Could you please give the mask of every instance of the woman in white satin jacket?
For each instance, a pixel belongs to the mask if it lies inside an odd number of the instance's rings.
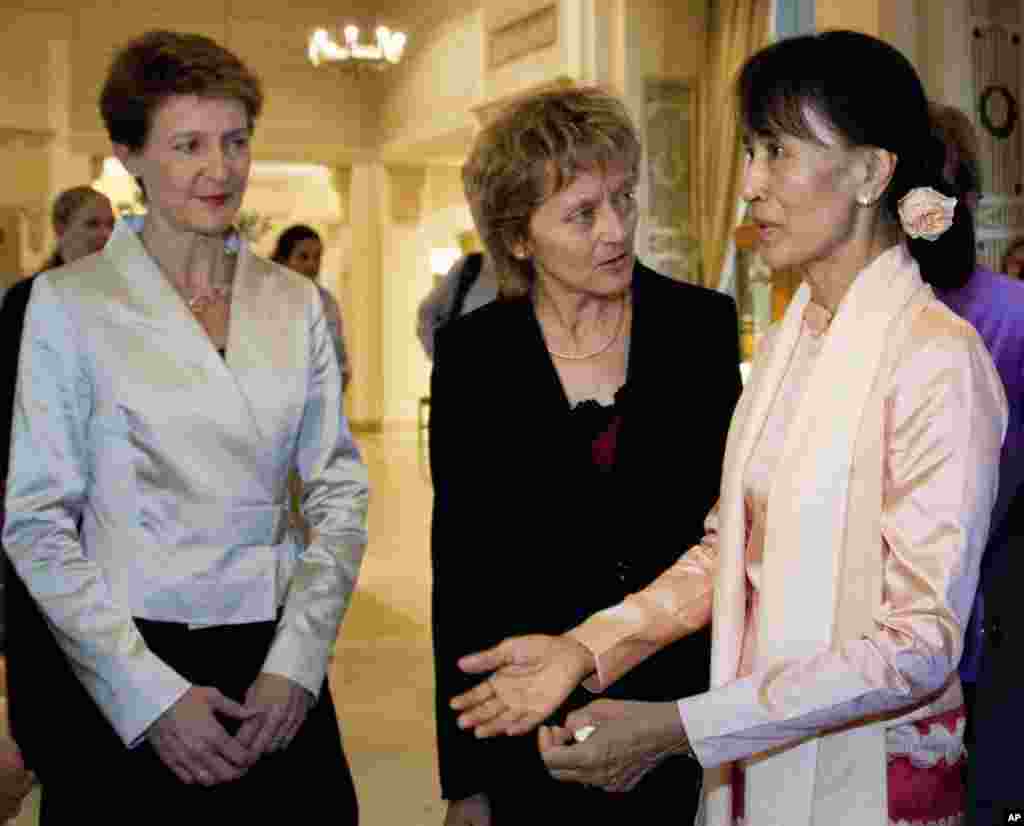
[[[128,45],[116,58],[101,101],[116,153],[144,187],[150,209],[140,230],[120,221],[104,251],[38,277],[27,309],[15,406],[4,546],[73,671],[73,679],[44,650],[53,640],[38,639],[39,662],[11,662],[15,687],[43,679],[38,695],[61,698],[55,710],[26,689],[12,691],[12,715],[44,785],[43,822],[107,819],[133,797],[119,792],[116,801],[95,793],[113,778],[144,796],[153,795],[165,813],[237,816],[242,808],[264,818],[293,810],[286,791],[308,781],[312,770],[332,778],[330,804],[343,824],[357,821],[355,797],[325,676],[329,649],[353,590],[366,541],[367,474],[342,413],[342,380],[319,294],[310,281],[255,256],[230,230],[249,175],[249,135],[261,101],[259,83],[232,54],[205,37],[153,31]],[[287,477],[296,466],[305,482],[304,514],[312,528],[312,542],[300,548],[289,535]],[[141,116],[142,135],[125,131],[126,92],[152,101]]]

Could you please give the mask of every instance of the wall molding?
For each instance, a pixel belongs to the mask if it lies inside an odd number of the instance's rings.
[[[0,127],[0,148],[29,149],[42,149],[50,145],[56,137],[56,131],[49,129],[30,129],[11,127]]]
[[[338,196],[340,219],[337,226],[339,231],[341,226],[347,226],[350,222],[352,167],[347,165],[331,165],[329,169],[330,173],[330,182]]]
[[[559,12],[557,4],[551,4],[518,19],[505,23],[502,27],[486,33],[487,67],[492,70],[532,53],[558,43],[559,27]]]

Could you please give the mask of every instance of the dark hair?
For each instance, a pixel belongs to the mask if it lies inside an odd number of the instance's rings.
[[[853,31],[835,30],[781,40],[755,54],[744,66],[736,84],[743,127],[756,134],[785,134],[820,143],[806,117],[807,110],[824,119],[848,147],[877,147],[893,153],[897,159],[896,169],[881,199],[888,217],[899,226],[898,203],[914,187],[930,187],[946,195],[957,195],[944,179],[945,147],[932,130],[928,101],[919,77],[910,62],[894,47],[869,35]],[[924,280],[940,289],[963,285],[977,266],[973,220],[962,198],[956,205],[952,227],[937,240],[908,239],[909,251],[918,262]]]
[[[206,98],[221,98],[241,101],[246,110],[251,130],[261,110],[263,101],[260,81],[234,54],[210,38],[196,34],[156,30],[148,32],[126,44],[114,57],[100,96],[100,110],[111,141],[139,151],[146,142],[154,113],[168,98],[178,95],[194,95]]]
[[[478,135],[463,169],[464,191],[478,231],[497,274],[502,296],[519,296],[528,293],[536,277],[532,260],[515,258],[511,247],[528,237],[528,224],[534,211],[545,198],[571,184],[582,169],[594,166],[601,168],[613,162],[622,162],[630,174],[636,175],[641,154],[640,138],[623,101],[598,87],[564,88],[537,93],[508,105]]]
[[[290,257],[293,249],[299,242],[312,238],[323,244],[318,232],[306,225],[298,224],[285,229],[278,238],[270,260],[283,265]]]

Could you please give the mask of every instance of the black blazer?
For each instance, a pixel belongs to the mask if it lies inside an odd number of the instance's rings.
[[[616,399],[624,414],[611,478],[600,479],[592,468],[588,447],[570,426],[570,408],[528,299],[499,300],[448,324],[438,336],[432,379],[430,453],[435,492],[432,525],[433,611],[439,763],[443,797],[454,801],[481,791],[522,795],[556,784],[544,771],[533,736],[479,740],[457,728],[447,701],[479,681],[457,670],[457,657],[491,646],[509,635],[562,632],[646,585],[703,536],[703,520],[717,498],[727,429],[740,391],[737,314],[731,297],[671,280],[636,263],[633,285],[634,313],[630,336],[626,386]],[[625,676],[607,694],[632,699],[669,700],[707,690],[710,640],[704,631],[678,642]],[[581,687],[556,717],[595,699]]]

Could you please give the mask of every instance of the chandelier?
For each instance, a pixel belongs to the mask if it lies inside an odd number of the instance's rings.
[[[390,30],[387,26],[378,26],[375,31],[376,42],[372,44],[364,44],[359,42],[360,29],[354,25],[347,25],[343,31],[345,41],[341,44],[331,38],[326,29],[317,29],[310,37],[307,55],[312,64],[318,66],[325,62],[335,62],[354,67],[368,66],[379,69],[398,63],[402,56],[407,38],[403,32]]]

